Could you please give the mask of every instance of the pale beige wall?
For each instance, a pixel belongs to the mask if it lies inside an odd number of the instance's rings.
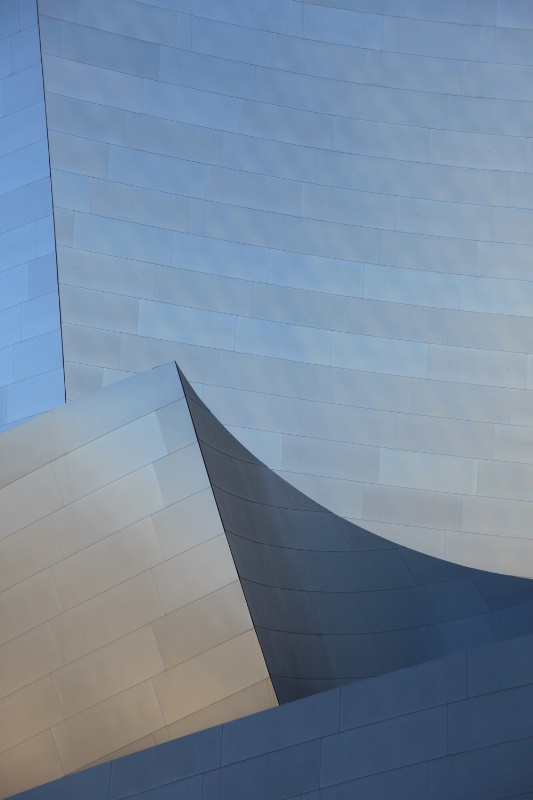
[[[274,705],[276,700],[217,511],[175,366],[171,364],[123,382],[42,416],[0,437],[0,786],[3,797],[90,764],[158,743],[185,733]]]

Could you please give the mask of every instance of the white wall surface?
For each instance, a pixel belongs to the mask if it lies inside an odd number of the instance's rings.
[[[216,415],[267,464],[332,510],[390,538],[435,555],[497,571],[533,576],[533,403],[533,143],[533,16],[528,4],[505,0],[434,2],[387,0],[256,1],[172,0],[168,2],[39,0],[58,253],[67,390],[70,399],[175,358]]]

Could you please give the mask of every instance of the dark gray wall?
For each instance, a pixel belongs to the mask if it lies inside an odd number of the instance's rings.
[[[334,515],[285,482],[246,450],[215,418],[181,375],[190,411],[225,530],[278,699],[283,703],[358,679],[379,674],[533,631],[533,581],[469,569],[398,546]]]

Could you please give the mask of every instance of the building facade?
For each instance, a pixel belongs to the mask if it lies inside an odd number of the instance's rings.
[[[530,120],[533,104],[533,10],[523,0],[312,0],[113,0],[0,0],[0,317],[1,603],[0,688],[7,727],[0,751],[3,796],[117,756],[329,689],[322,702],[341,709],[344,683],[363,678],[399,687],[401,674],[479,646],[502,664],[518,644],[503,641],[529,633],[529,581],[533,576],[533,302],[533,155]],[[457,773],[462,784],[485,747],[503,747],[512,765],[533,732],[517,723],[517,734],[479,742]],[[440,746],[397,763],[421,776],[462,759]],[[532,677],[489,687],[486,711],[471,711],[474,728],[492,711]],[[270,797],[338,797],[320,773],[316,787],[281,788]],[[527,774],[486,794],[495,800],[532,791]],[[195,770],[201,798],[231,795],[204,776],[220,763]],[[289,727],[314,714],[311,700],[297,700]],[[468,702],[462,691],[440,695],[433,705]],[[367,777],[338,765],[338,784]],[[258,718],[269,731],[281,709]],[[375,767],[376,775],[396,769],[394,759]],[[314,742],[327,737],[342,733],[318,727]],[[278,754],[297,741],[279,739]]]

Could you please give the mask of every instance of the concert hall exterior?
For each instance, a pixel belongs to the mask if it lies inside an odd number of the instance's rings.
[[[519,0],[0,0],[0,719],[0,798],[19,795],[27,800],[236,800],[527,799],[533,789],[533,4]]]

